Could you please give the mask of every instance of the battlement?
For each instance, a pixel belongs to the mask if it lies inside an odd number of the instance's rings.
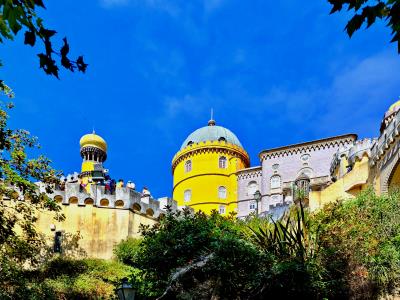
[[[141,193],[126,187],[117,187],[114,194],[105,193],[105,187],[98,185],[91,185],[89,192],[81,189],[79,183],[66,183],[64,189],[55,189],[53,193],[48,195],[63,205],[74,205],[83,206],[92,205],[99,208],[128,210],[155,219],[166,213],[166,206],[170,205],[172,210],[177,210],[177,203],[173,199],[166,197],[158,199],[153,199],[150,195],[142,196]]]
[[[354,164],[356,160],[361,160],[364,155],[366,155],[371,158],[371,150],[373,146],[376,141],[376,139],[370,139],[366,138],[366,139],[359,140],[355,142],[354,146],[353,146],[349,149],[348,156],[348,160],[350,165]]]
[[[176,153],[172,161],[172,169],[174,170],[178,163],[185,159],[189,156],[196,153],[206,153],[216,151],[216,152],[227,153],[239,156],[250,165],[249,156],[246,151],[242,148],[238,146],[228,142],[224,141],[206,141],[204,142],[194,143],[186,146],[186,147]]]
[[[383,130],[382,130],[381,134],[374,145],[372,151],[372,159],[371,164],[373,165],[380,160],[385,157],[385,154],[391,146],[391,144],[397,140],[400,135],[400,114],[396,113],[391,120],[387,127]]]

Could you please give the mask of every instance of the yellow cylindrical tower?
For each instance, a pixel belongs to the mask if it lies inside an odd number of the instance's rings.
[[[243,148],[236,135],[226,128],[220,126],[216,126],[214,120],[210,120],[207,126],[200,128],[189,135],[182,145],[180,150],[174,157],[172,162],[173,182],[173,198],[178,202],[178,206],[189,206],[196,210],[201,210],[208,214],[214,209],[223,215],[237,210],[237,182],[236,173],[237,171],[250,166],[250,161],[247,153]]]
[[[107,157],[107,144],[104,139],[100,136],[93,132],[93,133],[84,135],[80,140],[80,153],[83,160],[82,164],[81,173],[81,182],[89,188],[89,185],[97,181],[100,181],[104,179],[104,172],[103,163]]]

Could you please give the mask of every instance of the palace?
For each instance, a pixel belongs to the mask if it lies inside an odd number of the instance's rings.
[[[173,183],[173,198],[178,202],[178,206],[186,206],[209,213],[213,209],[222,214],[236,211],[238,218],[247,217],[250,213],[278,216],[301,195],[305,198],[310,209],[314,210],[331,201],[353,197],[363,190],[370,186],[374,188],[377,194],[385,193],[392,187],[400,185],[399,151],[400,139],[400,100],[391,106],[384,115],[380,128],[380,136],[376,138],[358,140],[357,134],[346,134],[298,144],[263,150],[259,154],[259,165],[251,167],[248,154],[234,133],[224,127],[218,126],[214,120],[209,120],[208,125],[191,133],[184,142],[172,161]]]
[[[85,255],[107,259],[113,257],[113,247],[122,240],[131,237],[139,237],[139,224],[150,225],[155,224],[166,211],[167,204],[173,211],[188,207],[196,211],[201,210],[208,214],[214,210],[224,215],[235,213],[240,219],[253,214],[262,216],[271,215],[278,218],[291,204],[302,198],[311,210],[316,210],[331,201],[353,197],[370,186],[379,194],[386,193],[392,188],[400,185],[400,112],[400,100],[390,106],[381,123],[379,137],[359,140],[356,134],[346,134],[302,143],[264,150],[259,153],[259,164],[251,167],[249,156],[236,135],[226,128],[217,125],[212,118],[207,125],[196,130],[188,136],[172,160],[173,187],[172,198],[153,199],[149,193],[135,191],[134,186],[112,185],[108,172],[103,165],[107,158],[107,144],[103,138],[94,133],[84,135],[80,141],[80,154],[82,158],[81,172],[67,176],[50,196],[59,203],[66,218],[63,222],[55,222],[51,213],[40,213],[37,224],[40,232],[49,238],[52,242],[57,241],[57,236],[79,233],[81,238],[80,245]]]

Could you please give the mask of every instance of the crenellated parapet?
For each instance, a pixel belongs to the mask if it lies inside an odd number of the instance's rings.
[[[313,141],[292,145],[285,146],[266,150],[260,152],[259,157],[261,161],[269,159],[283,157],[301,153],[310,153],[315,152],[326,149],[338,147],[343,148],[347,147],[348,145],[352,145],[357,138],[357,134],[348,134],[344,135],[332,137],[315,141]]]
[[[349,149],[348,156],[348,161],[350,166],[354,165],[357,160],[361,160],[365,155],[370,158],[371,156],[371,151],[374,144],[376,143],[377,139],[370,139],[366,138],[361,140],[356,141],[354,145]]]
[[[257,166],[257,167],[248,168],[237,171],[237,179],[238,181],[246,179],[253,179],[262,177],[262,168],[261,166]]]
[[[176,153],[172,161],[172,171],[174,171],[175,167],[182,161],[186,160],[190,156],[198,154],[205,154],[214,152],[228,154],[232,156],[236,156],[243,160],[248,166],[250,163],[249,155],[247,153],[244,149],[238,146],[223,140],[219,141],[217,140],[215,141],[206,141],[197,143],[193,143],[188,145],[184,148]]]
[[[354,142],[350,144],[350,143],[345,145],[341,145],[338,149],[334,154],[331,162],[330,171],[330,175],[333,176],[336,172],[338,168],[340,168],[343,158],[347,161],[349,157],[350,153],[350,149],[353,147],[356,142],[355,140]]]
[[[110,209],[131,210],[132,212],[140,214],[150,218],[156,219],[167,212],[165,206],[170,205],[172,210],[177,210],[177,202],[167,197],[156,200],[147,195],[143,196],[138,192],[126,187],[117,187],[114,194],[105,193],[105,187],[98,185],[92,185],[89,187],[89,191],[82,189],[78,183],[66,183],[64,189],[55,189],[53,193],[48,195],[63,205],[73,205],[84,206],[91,205],[99,208]]]
[[[371,155],[372,155],[371,165],[373,166],[379,162],[384,165],[392,156],[389,150],[394,148],[390,146],[399,138],[400,134],[400,114],[396,113],[391,120],[391,121],[381,133],[380,137],[376,141],[373,147]]]

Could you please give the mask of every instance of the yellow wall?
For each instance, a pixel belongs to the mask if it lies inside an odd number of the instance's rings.
[[[362,161],[357,160],[354,165],[351,171],[343,175],[343,177],[337,179],[337,181],[333,183],[322,191],[320,197],[321,201],[321,205],[334,201],[341,199],[351,198],[355,196],[361,191],[367,188],[368,184],[367,182],[369,177],[369,164],[368,166],[369,159],[367,155],[364,155],[361,160]]]
[[[400,188],[400,168],[398,164],[395,168],[395,171],[394,169],[393,174],[390,179],[389,186],[389,190],[392,189],[396,189]]]
[[[94,257],[98,258],[109,259],[113,257],[113,250],[114,246],[127,237],[139,237],[139,224],[151,225],[156,223],[156,220],[133,212],[129,210],[119,209],[99,208],[92,205],[80,206],[76,204],[70,204],[68,205],[62,205],[62,211],[65,216],[65,221],[57,223],[54,219],[54,214],[49,212],[41,212],[36,226],[39,232],[44,234],[48,237],[49,243],[53,242],[55,232],[51,230],[51,224],[56,224],[56,230],[65,230],[65,233],[75,234],[79,232],[82,238],[78,243],[88,257]]]
[[[173,197],[177,202],[179,206],[189,206],[196,210],[201,210],[208,214],[214,209],[218,211],[221,205],[225,205],[225,214],[237,210],[237,183],[236,172],[239,170],[249,166],[248,155],[242,148],[223,142],[207,142],[186,147],[175,155],[173,162]],[[221,185],[227,188],[227,195],[226,199],[219,199],[218,194],[218,189]],[[227,159],[227,168],[223,169],[219,168],[219,158],[224,155]],[[184,190],[191,190],[191,201],[187,202],[184,201]],[[190,159],[192,163],[192,170],[189,172],[185,172],[185,162]]]

